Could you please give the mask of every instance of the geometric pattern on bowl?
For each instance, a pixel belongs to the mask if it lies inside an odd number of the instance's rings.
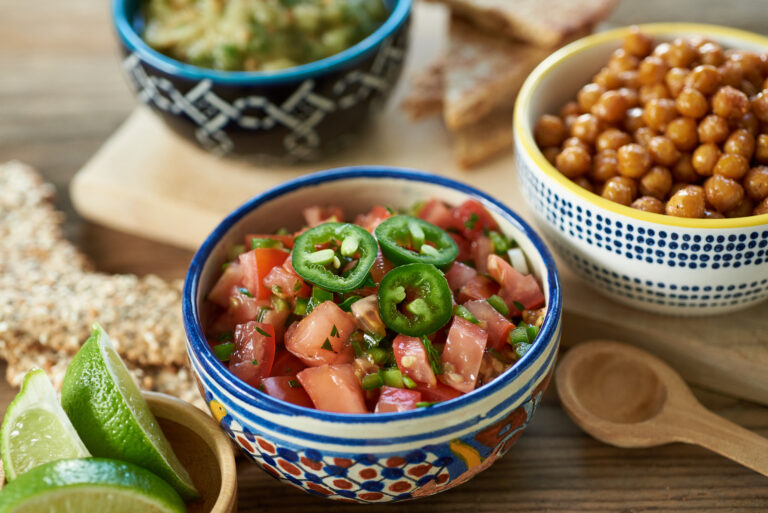
[[[282,140],[286,163],[317,159],[322,142],[318,126],[334,111],[350,109],[364,101],[373,100],[370,109],[378,110],[396,83],[405,55],[404,38],[389,37],[384,41],[366,69],[351,69],[337,79],[326,94],[317,91],[316,81],[310,78],[289,86],[294,88],[281,103],[273,103],[268,95],[247,95],[228,100],[216,94],[212,80],[204,79],[194,84],[185,92],[180,91],[171,80],[153,72],[151,67],[142,62],[137,53],[130,53],[124,59],[122,65],[137,96],[141,101],[165,113],[184,116],[196,125],[195,138],[202,148],[218,156],[231,154],[235,146],[228,134],[228,128],[257,132],[282,127],[287,131]]]

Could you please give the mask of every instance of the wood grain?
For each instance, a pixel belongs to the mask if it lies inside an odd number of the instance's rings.
[[[59,189],[58,205],[67,215],[66,234],[97,262],[98,269],[109,272],[155,273],[168,277],[182,277],[192,253],[100,227],[80,219],[72,210],[67,190],[73,175],[127,117],[135,105],[120,73],[109,22],[108,3],[95,0],[54,1],[3,0],[0,21],[0,161],[18,158],[38,167]],[[583,434],[564,414],[551,386],[528,431],[509,454],[476,479],[442,495],[412,503],[375,508],[382,512],[446,513],[511,511],[518,512],[755,512],[768,510],[768,482],[762,477],[703,449],[681,444],[649,449],[627,450],[608,447]],[[626,0],[611,22],[618,24],[667,19],[718,21],[722,15],[727,23],[765,32],[767,22],[761,0],[740,0],[737,4],[710,0],[656,0],[640,2]],[[239,509],[241,513],[370,511],[369,507],[340,505],[307,495],[278,483],[250,463],[238,462]],[[762,406],[699,390],[695,393],[706,406],[739,425],[768,436],[768,411]],[[0,407],[4,410],[16,391],[0,383]],[[579,335],[567,327],[566,340]]]

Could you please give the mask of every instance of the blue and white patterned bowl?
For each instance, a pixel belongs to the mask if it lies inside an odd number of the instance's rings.
[[[615,300],[631,306],[660,313],[682,315],[704,315],[738,310],[764,300],[768,295],[768,215],[726,219],[687,219],[644,212],[609,201],[580,187],[557,171],[546,159],[535,143],[532,128],[542,114],[557,112],[601,68],[615,49],[620,47],[628,29],[622,28],[583,38],[557,51],[539,65],[527,79],[518,96],[514,121],[516,164],[524,195],[538,224],[558,253],[579,276]],[[744,31],[711,25],[670,23],[642,25],[642,30],[659,41],[696,35],[708,37],[726,47],[768,51],[768,38]]]
[[[112,0],[114,24],[123,53],[123,68],[138,99],[149,106],[176,132],[194,144],[217,155],[238,156],[266,164],[287,164],[321,159],[353,143],[373,114],[380,110],[397,82],[402,71],[408,40],[411,0],[384,0],[391,11],[389,18],[372,34],[355,45],[333,56],[289,69],[271,72],[240,72],[205,69],[172,59],[150,48],[140,37],[143,25],[139,0]]]
[[[186,279],[183,297],[183,313],[190,364],[213,415],[242,451],[274,477],[308,492],[342,501],[372,503],[386,502],[427,496],[459,485],[486,468],[507,451],[528,424],[549,381],[557,353],[561,332],[561,294],[555,263],[539,236],[508,207],[467,185],[426,173],[391,168],[357,167],[312,174],[287,183],[255,197],[226,217],[196,252]],[[541,331],[531,349],[519,362],[491,383],[459,398],[427,408],[399,413],[359,415],[323,412],[280,401],[254,389],[231,374],[214,356],[200,328],[201,303],[220,271],[229,247],[240,242],[246,232],[301,226],[301,208],[317,204],[338,204],[349,217],[369,210],[375,204],[405,207],[429,197],[438,197],[455,205],[470,197],[482,202],[504,231],[515,238],[528,257],[532,270],[542,283],[548,307]]]

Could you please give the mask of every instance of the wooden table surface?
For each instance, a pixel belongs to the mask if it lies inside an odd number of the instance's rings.
[[[164,277],[183,277],[192,253],[102,228],[80,219],[71,207],[66,187],[74,174],[130,112],[135,103],[121,75],[109,18],[109,2],[93,0],[3,0],[0,10],[0,162],[16,158],[37,167],[58,189],[57,206],[66,213],[65,234],[88,254],[102,272],[154,273]],[[453,512],[476,511],[536,511],[695,512],[768,511],[768,480],[705,450],[680,444],[641,450],[624,450],[606,446],[583,434],[565,415],[551,386],[527,432],[508,455],[471,482],[435,497],[408,504],[378,507],[376,511]],[[710,0],[656,0],[640,2],[627,0],[611,17],[610,24],[669,20],[702,21],[727,24],[768,33],[768,23],[762,0],[741,0],[732,3]],[[252,464],[239,462],[240,513],[299,511],[313,512],[362,511],[364,507],[347,506],[312,497],[276,482]],[[768,437],[768,408],[696,389],[701,401],[719,414]],[[3,382],[0,386],[0,408],[4,409],[16,392]]]

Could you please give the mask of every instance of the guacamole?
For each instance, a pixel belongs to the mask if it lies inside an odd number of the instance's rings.
[[[331,56],[348,48],[372,33],[388,17],[389,13],[382,0],[146,0],[144,6],[145,24],[144,39],[151,47],[172,58],[202,67],[220,70],[261,71],[285,69]]]

